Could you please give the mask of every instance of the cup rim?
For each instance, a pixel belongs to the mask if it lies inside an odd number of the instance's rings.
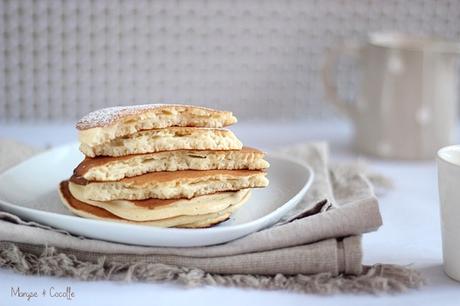
[[[460,144],[453,144],[455,145],[451,145],[445,146],[441,148],[437,151],[436,158],[439,160],[449,164],[453,166],[458,167],[460,168],[460,163],[455,163],[447,159],[441,154],[445,151],[451,150],[456,148],[457,149],[460,151]]]
[[[368,42],[372,45],[378,47],[392,49],[398,49],[422,52],[433,52],[456,53],[460,53],[460,42],[452,41],[436,36],[428,36],[412,35],[408,33],[398,32],[373,32],[368,35]]]

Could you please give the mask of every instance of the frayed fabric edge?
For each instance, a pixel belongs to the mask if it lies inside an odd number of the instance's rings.
[[[44,247],[43,252],[38,255],[21,250],[18,246],[13,243],[2,242],[3,247],[0,251],[0,267],[10,269],[18,273],[29,275],[41,275],[63,277],[70,277],[84,281],[101,280],[156,282],[171,282],[189,287],[194,287],[207,285],[274,290],[285,290],[302,293],[326,295],[341,293],[366,294],[390,294],[399,293],[418,288],[425,284],[425,280],[419,272],[404,266],[383,264],[377,264],[373,266],[364,266],[363,273],[357,276],[347,275],[334,276],[330,273],[323,273],[312,275],[256,275],[234,274],[230,275],[212,274],[199,269],[168,265],[143,261],[130,264],[111,261],[107,261],[105,257],[100,257],[96,262],[82,261],[72,255],[57,251],[54,247]]]

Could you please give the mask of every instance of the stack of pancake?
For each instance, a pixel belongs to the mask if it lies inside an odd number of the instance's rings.
[[[244,147],[231,131],[223,128],[236,122],[236,118],[229,112],[194,106],[167,104],[151,104],[126,107],[116,107],[99,110],[86,115],[77,124],[81,151],[87,156],[76,168],[71,178],[60,183],[59,190],[63,203],[75,214],[83,217],[163,227],[199,228],[212,226],[226,220],[249,199],[252,188],[265,187],[268,183],[265,170],[269,165],[264,159],[264,153],[256,149]]]

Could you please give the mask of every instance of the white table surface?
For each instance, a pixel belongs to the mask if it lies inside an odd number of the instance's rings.
[[[278,291],[263,291],[259,290],[215,287],[187,288],[170,284],[134,283],[125,283],[104,281],[94,282],[84,282],[68,279],[19,275],[0,268],[0,305],[129,305],[221,305],[307,305],[377,305],[460,305],[460,284],[448,278],[442,271],[442,260],[436,170],[434,161],[413,162],[387,161],[362,157],[369,162],[370,167],[394,180],[395,189],[379,199],[384,225],[376,232],[364,235],[363,243],[365,264],[388,263],[407,265],[420,270],[428,280],[428,285],[419,290],[413,290],[404,294],[375,296],[365,295],[351,295],[317,296]],[[267,123],[261,122],[239,123],[232,128],[243,142],[268,150],[274,147],[305,141],[326,140],[331,144],[332,156],[338,159],[354,159],[359,157],[352,150],[350,145],[352,133],[349,125],[341,121],[321,122]],[[6,137],[43,147],[75,141],[76,134],[72,124],[0,124],[0,137]],[[28,302],[16,297],[11,297],[11,287],[19,287],[23,290],[40,291],[53,287],[64,290],[69,285],[77,296],[70,301],[53,298],[35,298]]]

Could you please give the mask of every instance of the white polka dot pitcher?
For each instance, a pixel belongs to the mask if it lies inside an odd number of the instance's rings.
[[[419,38],[397,33],[375,33],[369,35],[368,41],[361,44],[346,43],[330,52],[324,65],[323,76],[327,99],[351,118],[355,126],[355,147],[360,152],[385,158],[406,159],[433,159],[438,149],[455,141],[455,128],[457,116],[457,83],[458,85],[456,58],[460,50],[460,44],[433,38]],[[349,55],[357,59],[361,77],[356,101],[346,101],[340,98],[334,78],[333,71],[341,55]]]

